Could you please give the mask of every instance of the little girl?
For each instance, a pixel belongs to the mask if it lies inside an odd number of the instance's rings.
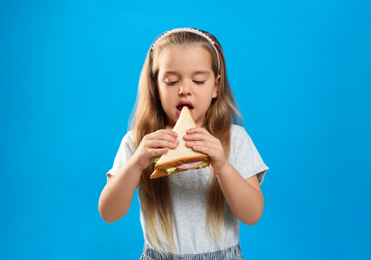
[[[107,173],[108,181],[101,194],[99,202],[99,211],[103,219],[108,222],[113,222],[123,217],[129,209],[135,190],[139,187],[140,216],[145,242],[144,251],[140,259],[159,259],[163,260],[178,259],[243,259],[239,243],[239,220],[251,226],[260,219],[263,211],[264,201],[260,185],[268,168],[264,163],[245,129],[237,124],[238,111],[235,105],[232,91],[227,79],[226,66],[223,51],[217,39],[207,32],[189,28],[181,28],[166,32],[155,41],[148,52],[140,77],[138,97],[131,130],[123,138],[112,169]],[[178,146],[177,135],[172,129],[183,106],[189,106],[198,128],[190,129],[184,137],[187,146],[194,150],[208,155],[211,159],[210,167],[192,170],[156,179],[150,179],[150,175],[153,171],[155,157],[163,155]]]

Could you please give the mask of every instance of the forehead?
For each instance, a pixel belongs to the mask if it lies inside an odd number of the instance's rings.
[[[195,70],[201,71],[202,70],[212,70],[212,64],[210,55],[208,51],[204,47],[197,45],[191,44],[193,45],[178,46],[174,46],[168,47],[163,49],[158,56],[158,64],[159,72],[170,71]]]

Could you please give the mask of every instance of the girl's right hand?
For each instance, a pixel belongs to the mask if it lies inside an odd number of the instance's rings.
[[[157,131],[150,134],[145,135],[133,156],[134,162],[137,167],[143,170],[147,168],[150,164],[154,162],[154,158],[162,155],[167,153],[169,149],[175,149],[179,143],[177,139],[177,133],[172,130],[161,129]]]

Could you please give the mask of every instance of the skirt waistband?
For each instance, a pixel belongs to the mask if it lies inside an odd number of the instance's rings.
[[[162,253],[145,245],[143,253],[140,260],[238,260],[243,260],[241,252],[240,244],[236,244],[238,245],[223,250],[205,253],[199,254],[187,254],[181,255],[166,253]]]

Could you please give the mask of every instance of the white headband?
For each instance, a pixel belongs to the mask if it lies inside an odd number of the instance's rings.
[[[196,29],[192,28],[178,28],[166,32],[163,34],[158,38],[156,40],[152,45],[151,50],[153,55],[153,52],[157,43],[162,39],[172,34],[180,32],[188,32],[196,34],[203,37],[204,38],[210,43],[214,50],[217,56],[218,62],[218,73],[220,73],[220,57],[215,45],[214,41],[207,35],[204,33]]]

